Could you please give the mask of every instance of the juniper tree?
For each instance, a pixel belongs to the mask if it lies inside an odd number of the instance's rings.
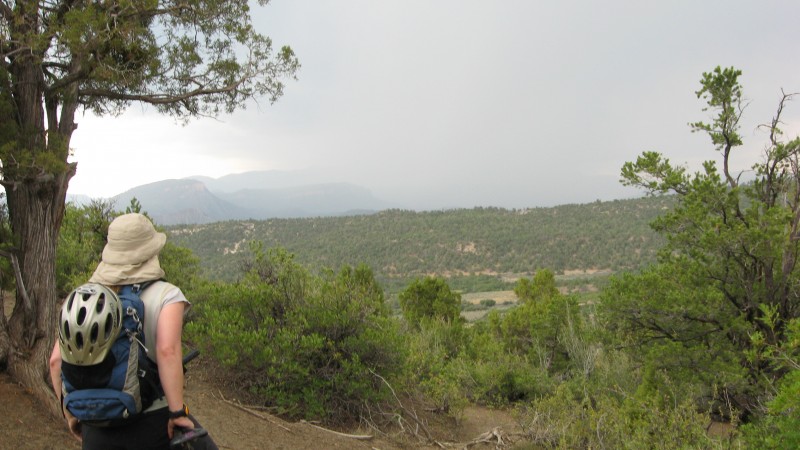
[[[638,275],[630,275],[616,279],[604,297],[604,303],[611,315],[610,326],[626,332],[651,353],[652,361],[682,376],[693,377],[706,384],[707,391],[702,395],[725,396],[728,404],[745,413],[756,409],[764,390],[762,384],[780,377],[783,371],[767,362],[745,357],[756,349],[751,336],[763,336],[762,346],[774,346],[785,341],[785,325],[800,314],[800,274],[797,263],[800,240],[800,138],[787,139],[782,132],[782,112],[793,95],[782,93],[775,116],[762,127],[767,137],[761,160],[752,164],[752,177],[744,178],[731,167],[732,155],[744,145],[738,128],[746,105],[737,68],[718,68],[703,75],[696,96],[704,101],[712,120],[689,123],[692,131],[707,134],[719,157],[703,163],[701,172],[692,173],[656,152],[645,152],[634,162],[627,162],[622,169],[622,184],[643,188],[650,194],[672,193],[679,200],[676,207],[653,223],[653,228],[667,238],[667,243],[661,252],[659,265]]]
[[[118,114],[134,103],[150,104],[157,111],[183,120],[234,111],[253,98],[279,99],[283,92],[283,82],[294,75],[300,65],[289,46],[275,50],[270,39],[254,30],[247,0],[0,0],[0,154],[2,183],[6,191],[13,241],[12,257],[22,273],[16,288],[16,306],[8,321],[0,320],[0,363],[42,399],[53,398],[46,385],[45,363],[54,338],[53,328],[58,303],[54,270],[57,237],[64,214],[67,186],[76,169],[76,163],[68,162],[71,137],[77,128],[76,113],[87,110],[97,115]]]

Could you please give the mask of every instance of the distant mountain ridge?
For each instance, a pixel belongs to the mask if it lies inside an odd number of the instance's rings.
[[[640,269],[653,262],[664,241],[648,224],[675,206],[675,197],[665,196],[574,205],[516,210],[497,208],[456,209],[418,212],[409,210],[387,209],[375,214],[359,216],[256,220],[165,227],[171,242],[190,249],[199,258],[207,276],[215,279],[232,280],[241,275],[241,262],[252,255],[248,250],[250,242],[261,242],[265,248],[283,248],[297,256],[298,262],[318,270],[326,267],[337,270],[343,265],[355,266],[363,263],[372,268],[383,284],[433,274],[445,276],[483,275],[497,277],[531,274],[542,267],[562,275],[574,270],[584,274]]]
[[[273,170],[269,171],[252,171],[227,175],[217,178],[202,176],[191,176],[185,178],[201,181],[206,185],[209,190],[215,193],[231,193],[245,189],[264,190],[294,188],[308,185],[333,184],[329,182],[321,182],[319,176],[307,171],[282,171]]]
[[[229,175],[216,179],[198,176],[181,179],[164,180],[135,187],[112,198],[118,208],[124,208],[135,197],[156,222],[163,225],[188,224],[202,224],[229,220],[254,219],[321,217],[372,213],[395,206],[377,198],[366,188],[348,183],[310,183],[311,178],[303,173],[272,171],[260,171]]]

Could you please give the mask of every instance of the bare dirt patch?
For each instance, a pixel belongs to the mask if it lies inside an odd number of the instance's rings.
[[[209,373],[197,369],[194,362],[187,374],[185,398],[193,413],[214,438],[220,449],[342,449],[389,450],[411,448],[428,449],[439,448],[464,448],[478,437],[496,428],[506,437],[516,433],[518,428],[511,415],[505,412],[477,407],[468,408],[458,423],[445,416],[429,414],[424,419],[437,444],[425,442],[410,435],[390,434],[383,436],[370,430],[329,430],[306,422],[289,422],[263,411],[256,410],[238,401],[237,396],[224,386],[218,386]],[[80,444],[68,432],[64,423],[54,417],[27,392],[4,372],[0,374],[0,448],[41,449],[80,449]],[[494,441],[469,445],[469,449],[483,449],[498,448]],[[373,436],[369,439],[357,439],[364,436]],[[356,437],[344,436],[350,434]]]
[[[0,373],[0,447],[5,448],[36,449],[79,449],[80,445],[68,432],[65,425],[59,420],[51,416],[45,408],[34,400],[33,396],[26,392],[24,388],[15,382],[5,373]]]

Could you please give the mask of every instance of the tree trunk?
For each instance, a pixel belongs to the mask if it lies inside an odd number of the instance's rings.
[[[7,367],[11,376],[26,387],[41,403],[49,406],[56,415],[60,413],[50,382],[47,362],[54,342],[58,309],[60,302],[56,297],[55,269],[58,234],[64,216],[66,191],[69,181],[75,172],[75,165],[71,163],[63,174],[46,174],[37,179],[15,180],[4,179],[8,201],[9,214],[16,241],[16,251],[22,274],[23,286],[17,286],[15,307],[7,323],[8,329]]]

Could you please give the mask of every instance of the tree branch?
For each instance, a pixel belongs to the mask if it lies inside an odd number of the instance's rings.
[[[32,310],[33,306],[27,293],[16,254],[11,252],[0,250],[0,256],[2,256],[9,259],[12,265],[14,272],[18,294],[22,297],[24,306],[28,312]]]
[[[247,76],[240,79],[235,82],[220,88],[200,88],[189,91],[179,95],[170,95],[165,93],[143,94],[128,94],[111,90],[94,88],[86,89],[80,89],[78,94],[82,97],[101,97],[113,100],[134,101],[138,101],[155,105],[171,104],[186,101],[199,96],[226,93],[234,91],[251,77]]]

